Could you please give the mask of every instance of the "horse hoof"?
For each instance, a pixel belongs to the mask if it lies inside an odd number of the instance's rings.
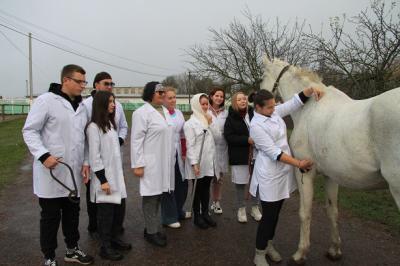
[[[292,258],[291,259],[287,261],[287,266],[295,266],[304,265],[306,264],[306,260],[304,259],[297,260],[297,261]]]
[[[325,256],[330,260],[333,261],[337,261],[341,259],[342,258],[342,254],[338,254],[332,255],[331,253],[327,252]]]

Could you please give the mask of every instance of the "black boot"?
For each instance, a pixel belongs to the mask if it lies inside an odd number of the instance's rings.
[[[194,224],[198,227],[202,229],[207,229],[209,227],[205,220],[204,219],[202,215],[199,214],[201,213],[194,213]]]
[[[157,234],[161,239],[166,240],[167,240],[167,238],[166,234],[161,232],[157,232]],[[144,236],[146,239],[146,235],[149,233],[147,233],[147,229],[145,227],[144,232]]]
[[[115,250],[126,251],[131,250],[132,248],[131,244],[123,241],[120,239],[116,239],[111,241],[111,245]]]
[[[167,243],[166,239],[163,239],[159,233],[151,234],[150,234],[145,231],[145,235],[144,235],[146,240],[150,243],[156,246],[163,247],[164,247],[168,244]]]
[[[202,216],[206,224],[211,227],[215,227],[217,226],[216,222],[212,219],[208,212],[209,211],[207,211],[203,213]]]
[[[122,260],[124,256],[117,251],[110,247],[101,247],[100,252],[99,254],[101,258],[108,260],[115,261]]]

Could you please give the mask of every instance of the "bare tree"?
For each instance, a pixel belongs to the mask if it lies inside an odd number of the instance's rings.
[[[176,76],[167,76],[162,82],[163,85],[165,86],[169,86],[173,87],[177,90],[178,94],[181,89],[181,87],[177,80]]]
[[[211,28],[210,30],[211,37],[210,44],[204,45],[195,45],[191,47],[186,51],[192,59],[191,63],[197,73],[203,76],[207,76],[225,83],[239,85],[243,88],[258,89],[261,82],[263,73],[262,58],[264,54],[271,58],[277,57],[285,60],[293,64],[303,64],[307,62],[306,49],[306,44],[301,35],[305,24],[296,22],[292,25],[291,23],[282,24],[277,18],[274,25],[264,21],[261,16],[254,16],[247,10],[243,13],[249,24],[244,24],[237,19],[230,23],[227,29],[216,30]]]
[[[309,53],[313,57],[325,79],[348,86],[345,91],[356,98],[370,97],[383,92],[389,89],[393,88],[393,74],[399,71],[400,41],[400,16],[397,10],[396,14],[396,3],[393,2],[388,5],[384,1],[378,0],[372,2],[370,7],[362,11],[356,16],[348,19],[344,16],[342,18],[336,17],[331,19],[330,24],[330,37],[324,37],[322,31],[316,35],[310,28],[310,33],[306,34],[307,41],[309,45],[308,49]],[[345,33],[345,26],[350,27],[350,33]]]
[[[161,82],[166,86],[171,86],[176,88],[178,94],[186,94],[190,95],[198,93],[208,93],[209,88],[217,84],[212,80],[212,79],[195,74],[191,74],[185,73],[177,75],[169,76]]]

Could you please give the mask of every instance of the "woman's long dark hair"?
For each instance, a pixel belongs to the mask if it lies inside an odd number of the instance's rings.
[[[109,101],[110,97],[113,97],[115,102],[115,97],[113,93],[106,91],[97,91],[93,98],[91,122],[95,123],[104,133],[111,129],[111,124],[116,130],[115,117],[115,109],[113,113],[109,113],[108,111]]]

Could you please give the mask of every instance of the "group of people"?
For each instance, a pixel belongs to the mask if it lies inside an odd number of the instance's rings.
[[[252,217],[259,222],[256,239],[256,254],[254,260],[255,265],[268,265],[265,254],[275,261],[283,259],[273,247],[272,242],[283,202],[296,187],[294,176],[294,166],[306,172],[312,168],[312,161],[293,158],[287,142],[285,122],[280,118],[297,110],[314,94],[317,100],[323,94],[319,89],[307,88],[287,102],[276,106],[273,94],[262,89],[248,96],[243,92],[233,93],[230,108],[225,109],[225,91],[219,87],[212,88],[209,94],[199,93],[191,98],[192,115],[187,121],[176,107],[176,90],[171,87],[164,87],[160,82],[148,82],[144,88],[142,98],[145,103],[133,113],[130,148],[131,166],[134,176],[139,178],[144,224],[144,238],[151,244],[162,247],[167,245],[167,237],[160,229],[162,225],[179,229],[181,220],[193,217],[194,225],[202,229],[217,226],[210,213],[221,214],[221,186],[229,171],[236,190],[237,218],[240,223],[247,223],[246,199],[250,199]],[[64,261],[90,265],[94,259],[79,247],[79,205],[81,183],[86,184],[86,197],[89,222],[88,227],[89,235],[101,241],[100,257],[110,260],[121,260],[124,252],[133,247],[121,239],[126,208],[127,192],[122,164],[123,155],[120,147],[124,144],[128,131],[128,127],[122,106],[116,99],[112,91],[114,84],[110,75],[104,71],[95,76],[91,95],[83,100],[81,94],[87,84],[85,69],[76,65],[66,65],[61,72],[61,84],[52,83],[48,92],[41,95],[35,100],[23,128],[23,137],[34,158],[33,169],[34,193],[38,196],[41,209],[40,230],[40,245],[45,258],[45,265],[58,265],[55,256],[58,229],[61,220],[66,246]],[[189,179],[192,183],[191,211],[184,211],[184,205],[187,199]],[[212,199],[211,210],[209,206],[210,190]],[[254,109],[248,104],[248,100],[254,103]],[[262,212],[258,209],[261,202]]]

